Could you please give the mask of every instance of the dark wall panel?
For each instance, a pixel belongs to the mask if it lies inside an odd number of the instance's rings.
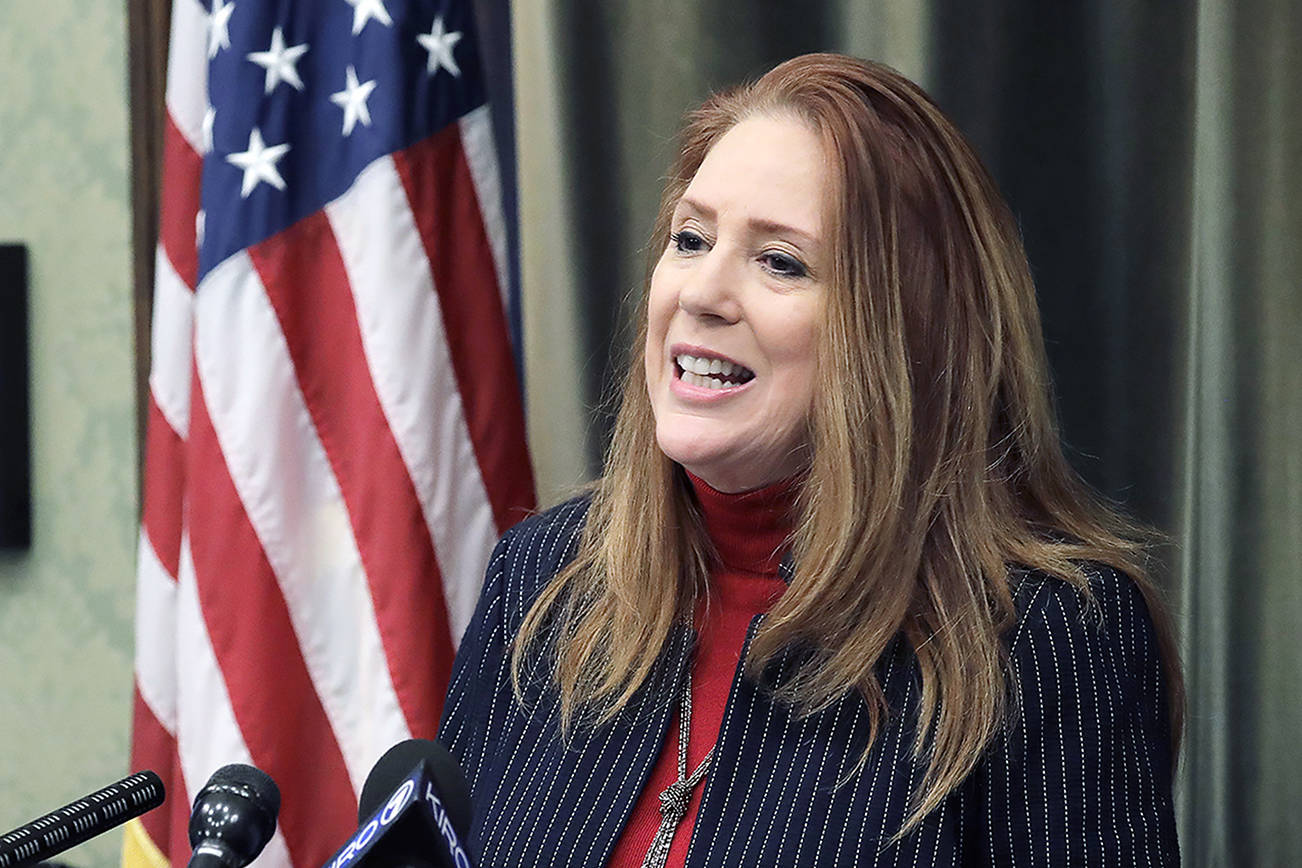
[[[0,548],[27,548],[31,539],[30,457],[30,427],[28,389],[27,282],[27,251],[24,245],[0,243]]]

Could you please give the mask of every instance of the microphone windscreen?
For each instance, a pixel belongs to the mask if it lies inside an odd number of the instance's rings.
[[[271,777],[258,768],[243,764],[230,764],[216,770],[196,795],[188,827],[188,836],[194,851],[189,864],[193,866],[213,864],[231,868],[248,864],[261,852],[274,833],[281,801],[279,789]]]
[[[17,868],[38,862],[85,841],[162,804],[165,796],[162,780],[153,771],[141,771],[86,796],[56,811],[0,836],[0,868]]]
[[[396,788],[421,760],[426,761],[428,770],[454,829],[463,840],[468,837],[471,817],[469,787],[457,761],[440,742],[423,739],[410,739],[394,745],[376,762],[365,783],[359,798],[359,823],[363,822],[382,806]]]
[[[257,806],[274,820],[278,815],[281,804],[281,795],[278,787],[269,774],[254,766],[236,763],[224,766],[215,771],[209,779],[204,789],[227,786],[240,788]]]

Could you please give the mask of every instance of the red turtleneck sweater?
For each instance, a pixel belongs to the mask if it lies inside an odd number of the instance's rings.
[[[693,772],[716,741],[751,619],[769,609],[786,588],[777,571],[791,527],[793,491],[790,481],[735,495],[718,492],[699,479],[690,477],[702,509],[705,526],[720,558],[710,578],[710,598],[701,602],[696,613],[698,636],[692,667],[692,709],[688,747],[687,774]],[[611,868],[639,868],[660,824],[659,793],[678,778],[679,714],[674,712],[662,751],[608,863]],[[694,790],[686,816],[676,831],[666,868],[684,865],[694,824],[709,774]]]

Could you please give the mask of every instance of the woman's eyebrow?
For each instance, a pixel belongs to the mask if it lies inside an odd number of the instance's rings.
[[[816,248],[820,243],[816,236],[809,232],[779,221],[763,218],[750,218],[747,222],[749,228],[756,233],[792,237],[804,248]],[[717,222],[717,212],[712,207],[685,196],[679,200],[679,206],[710,222]]]
[[[717,218],[717,214],[714,209],[686,196],[680,198],[675,211],[681,209],[685,209],[691,212],[696,216],[712,221]]]
[[[790,225],[776,221],[759,218],[753,218],[748,221],[749,226],[763,234],[792,237],[804,248],[816,248],[819,244],[818,239],[810,233]]]

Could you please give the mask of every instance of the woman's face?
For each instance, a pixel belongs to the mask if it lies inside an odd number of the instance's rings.
[[[816,346],[832,263],[825,213],[832,179],[821,139],[800,120],[780,115],[760,115],[737,124],[714,144],[673,212],[672,237],[652,275],[644,370],[662,452],[717,489],[726,492],[747,491],[795,474],[806,463],[807,423],[816,383]]]

